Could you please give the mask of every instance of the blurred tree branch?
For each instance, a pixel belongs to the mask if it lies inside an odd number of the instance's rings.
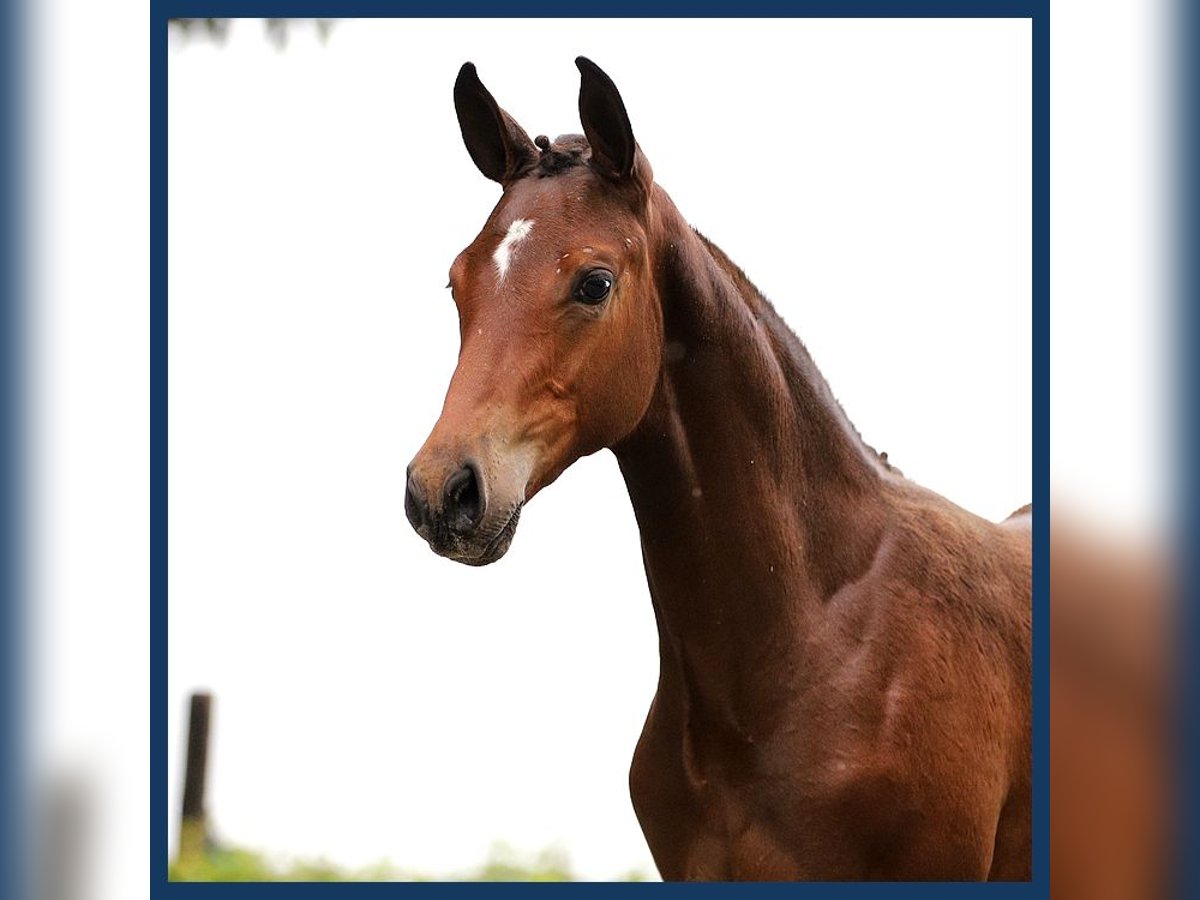
[[[227,39],[233,20],[228,18],[173,18],[168,20],[169,28],[177,34],[185,43],[195,39],[207,40],[217,44],[224,44]],[[327,42],[334,25],[334,19],[302,19],[268,18],[259,20],[262,24],[264,36],[279,50],[286,49],[291,32],[297,23],[312,23],[322,45]]]

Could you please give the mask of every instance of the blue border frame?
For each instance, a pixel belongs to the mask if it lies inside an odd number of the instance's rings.
[[[152,0],[150,28],[151,67],[150,90],[151,134],[150,175],[151,218],[150,237],[150,337],[151,341],[150,406],[151,419],[150,474],[150,602],[151,674],[150,681],[151,745],[150,750],[151,898],[161,894],[168,886],[167,767],[167,546],[167,462],[168,458],[167,349],[167,81],[168,3]]]
[[[1177,328],[1170,351],[1173,357],[1179,415],[1176,426],[1179,430],[1171,472],[1180,487],[1172,523],[1175,534],[1174,554],[1179,588],[1177,595],[1178,636],[1172,649],[1179,663],[1176,669],[1180,741],[1176,748],[1175,771],[1179,785],[1173,872],[1178,882],[1177,896],[1200,896],[1200,870],[1187,848],[1196,846],[1200,835],[1200,775],[1194,762],[1200,758],[1200,661],[1194,653],[1200,638],[1200,555],[1189,552],[1182,536],[1194,536],[1200,526],[1200,474],[1193,463],[1200,445],[1200,410],[1195,402],[1200,381],[1200,359],[1194,351],[1200,331],[1200,260],[1195,252],[1200,231],[1200,176],[1194,163],[1200,156],[1200,113],[1197,109],[1197,92],[1200,87],[1200,59],[1195,52],[1200,39],[1200,7],[1194,2],[1179,0],[1176,5],[1177,24],[1172,48],[1175,68],[1170,79],[1178,114],[1176,141],[1171,160],[1172,175],[1178,182],[1174,220],[1174,243],[1172,249],[1175,262]]]
[[[1027,18],[1032,23],[1032,116],[1033,480],[1034,820],[1033,881],[1014,884],[694,884],[639,885],[587,883],[567,885],[343,883],[200,884],[168,882],[167,761],[167,377],[167,19],[175,17],[353,17],[394,16],[453,18],[498,15],[495,2],[459,0],[451,6],[427,0],[405,3],[382,0],[247,0],[151,0],[151,448],[151,897],[340,896],[387,891],[424,895],[479,891],[501,896],[524,896],[528,891],[577,892],[645,890],[779,893],[801,891],[807,896],[953,896],[983,891],[996,896],[1049,897],[1049,808],[1048,785],[1049,723],[1048,669],[1049,479],[1049,0],[798,0],[792,3],[764,0],[680,2],[609,0],[604,9],[606,17],[717,17],[950,18]],[[507,3],[507,17],[598,17],[594,9],[560,7],[550,10],[533,2]]]
[[[24,292],[26,247],[21,226],[25,204],[24,168],[25,109],[19,89],[25,58],[21,38],[25,23],[24,10],[18,0],[0,0],[0,893],[21,897],[29,892],[29,871],[26,830],[28,803],[25,770],[23,683],[24,665],[22,598],[25,554],[19,524],[24,518],[22,419],[23,413],[21,374],[25,371],[24,320],[22,298]]]

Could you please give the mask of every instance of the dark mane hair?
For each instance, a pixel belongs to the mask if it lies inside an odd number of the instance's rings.
[[[590,148],[585,137],[581,135],[561,135],[552,143],[542,135],[536,140],[540,151],[540,157],[530,171],[538,177],[552,177],[577,166],[585,165],[590,154]]]
[[[809,385],[816,385],[832,402],[847,429],[870,458],[888,472],[902,476],[902,472],[889,462],[887,453],[878,451],[864,440],[829,387],[802,341],[786,323],[770,301],[750,280],[742,269],[735,263],[714,243],[693,227],[693,231],[716,261],[734,281],[741,295],[748,300],[756,317],[765,324],[782,363],[785,376],[794,395],[798,395]]]

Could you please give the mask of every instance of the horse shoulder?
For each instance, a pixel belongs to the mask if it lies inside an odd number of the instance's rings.
[[[843,605],[833,646],[841,648],[835,679],[844,700],[851,699],[862,713],[858,733],[868,738],[859,751],[859,759],[874,759],[864,783],[891,780],[923,792],[938,792],[957,780],[958,794],[973,797],[975,807],[1001,804],[1010,785],[1022,778],[1019,748],[1027,743],[1031,654],[1028,558],[999,526],[976,518],[933,495],[908,498],[895,517],[870,573],[832,603]],[[851,784],[858,779],[853,769],[847,776]],[[979,765],[991,755],[993,766]]]

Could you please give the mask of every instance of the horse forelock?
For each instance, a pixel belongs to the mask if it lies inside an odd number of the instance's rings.
[[[559,135],[552,143],[546,142],[548,146],[543,146],[542,139],[539,138],[540,155],[536,162],[529,168],[527,174],[542,178],[555,176],[575,167],[586,165],[590,157],[590,147],[584,135]]]

